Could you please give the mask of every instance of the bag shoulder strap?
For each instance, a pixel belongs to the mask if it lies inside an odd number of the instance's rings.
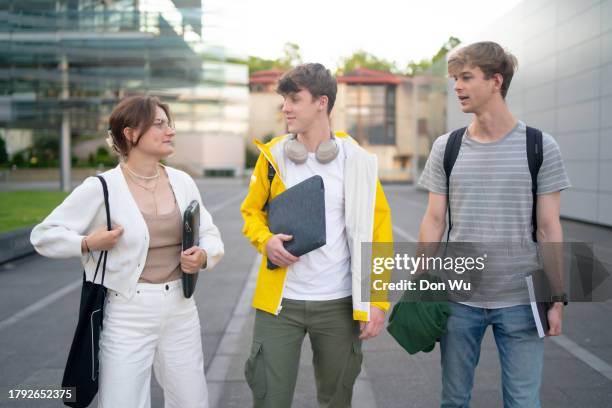
[[[526,135],[526,147],[527,159],[532,182],[532,240],[537,243],[537,180],[539,171],[543,161],[543,151],[542,132],[538,129],[527,126]],[[450,176],[458,155],[461,145],[462,138],[466,128],[456,129],[451,133],[447,142],[444,155],[444,168],[446,177],[447,193],[447,206],[448,220],[447,243],[449,239],[452,226],[450,202]]]
[[[543,160],[542,132],[538,129],[527,126],[526,133],[526,147],[527,159],[532,183],[532,238],[534,242],[537,242],[537,182],[538,174],[542,164]]]
[[[106,214],[107,226],[107,230],[109,231],[112,229],[111,226],[110,212],[109,199],[108,189],[107,184],[103,176],[99,175],[95,176],[99,179],[102,185],[104,197],[104,201]]]
[[[450,232],[452,228],[451,210],[450,201],[450,179],[451,173],[459,153],[463,136],[467,128],[463,127],[455,130],[450,134],[446,144],[444,155],[443,164],[446,178],[447,194],[447,210],[448,218],[447,241],[448,243],[450,236]]]
[[[267,211],[268,203],[270,198],[272,182],[276,174],[276,171],[273,165],[268,161],[267,160],[268,170],[268,174],[267,176],[269,184],[269,189],[268,194],[262,210]]]
[[[463,136],[467,128],[463,127],[455,130],[450,134],[446,144],[444,156],[444,168],[446,176],[447,182],[447,188],[449,182],[450,176],[458,155],[460,149]]]
[[[102,185],[103,190],[105,210],[106,214],[107,230],[109,231],[112,229],[111,224],[110,212],[109,197],[108,191],[107,184],[103,176],[99,175],[95,175],[100,181]],[[104,284],[105,273],[108,251],[102,251],[98,260],[95,273],[94,274],[93,283],[95,281],[102,258],[103,258],[102,276],[101,283],[102,287]]]
[[[268,161],[267,160],[268,168],[268,180],[271,186],[272,181],[276,174],[276,171],[273,165]]]

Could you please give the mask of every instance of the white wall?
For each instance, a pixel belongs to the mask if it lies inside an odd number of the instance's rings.
[[[167,160],[169,164],[179,166],[201,176],[205,170],[233,170],[235,175],[241,175],[245,165],[245,149],[249,123],[248,68],[244,65],[225,63],[206,63],[209,70],[215,73],[215,83],[211,84],[205,82],[193,88],[172,90],[180,96],[176,103],[171,103],[171,108],[174,114],[177,133],[175,140],[175,154]]]
[[[612,0],[530,0],[522,3],[479,35],[464,39],[460,46],[479,41],[491,40],[499,43],[518,57],[519,69],[511,84],[507,100],[512,111],[520,119],[553,135],[558,142],[573,187],[562,194],[562,215],[573,218],[612,226]],[[471,117],[461,112],[449,80],[447,129],[454,129],[469,123]]]

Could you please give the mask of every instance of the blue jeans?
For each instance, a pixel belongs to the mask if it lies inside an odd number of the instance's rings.
[[[503,402],[505,408],[540,408],[539,397],[543,364],[543,339],[539,338],[530,306],[524,305],[495,309],[480,308],[449,302],[451,314],[448,320],[446,333],[441,337],[442,391],[441,408],[468,408],[470,402],[475,370],[479,360],[481,344],[487,326],[491,325],[498,350],[502,374]]]

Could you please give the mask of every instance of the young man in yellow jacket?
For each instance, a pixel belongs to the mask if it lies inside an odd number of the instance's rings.
[[[392,242],[392,229],[390,209],[378,179],[376,157],[363,149],[346,133],[332,132],[329,117],[335,101],[337,85],[329,70],[320,64],[304,64],[288,72],[280,80],[276,91],[284,97],[282,110],[290,133],[276,138],[266,144],[255,142],[261,153],[252,176],[248,194],[241,206],[241,212],[245,222],[243,233],[263,255],[253,301],[256,314],[251,354],[245,366],[245,376],[253,394],[255,407],[291,407],[304,335],[308,333],[311,340],[319,406],[327,407],[350,407],[354,382],[361,369],[361,340],[377,336],[383,328],[388,303],[362,300],[362,279],[367,286],[369,271],[361,271],[361,242]],[[282,233],[274,234],[269,230],[265,204],[287,189],[314,175],[323,177],[325,192],[326,245],[298,258],[285,250],[283,243],[293,238]],[[267,258],[280,267],[273,270],[267,268]],[[271,182],[268,177],[269,171],[275,172]],[[386,300],[373,297],[369,300]]]

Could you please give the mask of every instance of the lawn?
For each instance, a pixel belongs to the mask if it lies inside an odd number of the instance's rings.
[[[36,224],[46,217],[68,194],[64,192],[28,191],[19,191],[15,192],[0,192],[0,233]]]

